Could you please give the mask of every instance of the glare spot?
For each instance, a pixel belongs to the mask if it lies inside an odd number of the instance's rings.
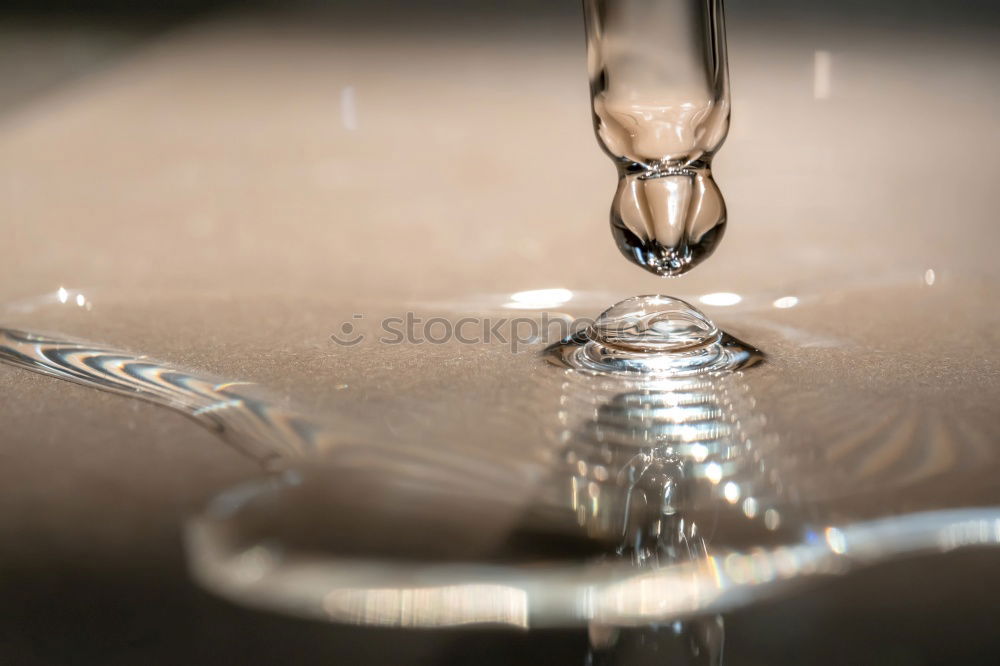
[[[83,294],[77,294],[75,300],[77,306],[82,307],[86,304],[86,300]]]
[[[717,463],[714,462],[707,465],[705,473],[706,474],[706,478],[714,484],[718,484],[721,480],[722,476],[722,467]]]
[[[748,557],[735,553],[727,556],[724,562],[725,571],[736,584],[743,584],[749,581],[752,572],[751,567],[751,563]]]
[[[356,98],[355,88],[351,86],[342,87],[340,98],[341,108],[341,116],[343,127],[349,131],[356,131],[358,128],[358,120]]]
[[[700,443],[696,443],[691,446],[690,451],[693,458],[696,462],[703,462],[707,457],[709,452],[708,447]]]
[[[766,528],[773,531],[777,529],[780,525],[781,520],[779,512],[773,508],[765,510],[764,521]]]
[[[734,482],[730,481],[725,484],[723,492],[725,498],[730,504],[734,504],[740,499],[740,490],[738,485]]]
[[[715,292],[703,295],[699,298],[700,302],[707,305],[716,306],[730,306],[735,305],[741,302],[742,298],[737,294],[729,292]]]
[[[758,502],[752,497],[747,497],[742,504],[743,511],[747,518],[753,519],[757,516],[759,509]]]
[[[213,388],[214,391],[224,391],[232,388],[236,386],[250,386],[255,385],[255,382],[239,381],[233,381],[216,384]]]
[[[266,573],[275,566],[276,563],[274,554],[267,547],[257,545],[242,553],[239,557],[239,563],[236,573],[237,577],[244,583],[251,583],[256,582],[263,578]]]
[[[64,287],[60,287],[57,292],[57,296],[60,303],[66,303],[68,299],[68,291]]]
[[[817,50],[814,54],[814,98],[818,100],[826,99],[830,98],[832,91],[832,56],[829,51],[821,50]]]
[[[786,296],[776,299],[773,303],[773,307],[781,309],[786,309],[794,307],[799,303],[799,299],[794,296]]]
[[[923,278],[924,282],[927,286],[933,286],[936,280],[936,275],[934,269],[927,269],[924,274]]]
[[[832,551],[838,554],[844,554],[846,551],[846,540],[842,531],[834,527],[828,527],[825,531],[826,541]]]
[[[369,625],[410,627],[417,626],[436,626],[453,627],[457,625],[480,624],[494,625],[501,624],[524,628],[528,628],[528,595],[526,591],[516,587],[494,584],[469,583],[465,584],[395,588],[339,587],[326,593],[321,606],[331,618]]]
[[[552,307],[564,304],[572,299],[573,294],[570,290],[563,288],[554,288],[550,289],[544,289],[524,291],[512,294],[510,302],[503,306],[507,308],[541,308]]]

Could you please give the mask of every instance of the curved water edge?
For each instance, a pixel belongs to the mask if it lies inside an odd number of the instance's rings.
[[[772,548],[719,552],[689,561],[642,567],[626,561],[552,562],[522,566],[402,562],[314,556],[308,553],[283,553],[279,547],[261,543],[248,548],[232,549],[231,533],[241,516],[275,499],[275,494],[300,482],[293,472],[283,476],[235,488],[216,497],[207,511],[189,522],[186,531],[190,569],[201,584],[223,597],[255,607],[329,621],[399,627],[440,627],[482,624],[533,628],[596,624],[606,626],[639,626],[672,620],[715,615],[818,583],[824,578],[901,557],[949,552],[961,548],[1000,545],[1000,506],[920,513],[827,528],[812,542]]]
[[[711,546],[713,539],[691,540],[680,558],[675,543],[662,541],[664,523],[652,531],[650,522],[717,504],[729,505],[733,486],[740,492],[737,507],[747,512],[754,498],[754,517],[766,524],[766,495],[774,496],[773,475],[760,473],[754,452],[767,451],[767,436],[753,420],[753,398],[740,397],[739,372],[669,378],[588,376],[572,370],[562,373],[565,453],[551,469],[552,497],[537,497],[539,507],[562,511],[588,538],[621,545],[601,558],[542,558],[529,565],[459,561],[442,562],[337,556],[336,552],[302,551],[267,536],[271,519],[282,516],[282,504],[297,493],[312,467],[302,465],[319,452],[335,463],[338,452],[351,456],[335,425],[301,413],[268,397],[260,387],[220,379],[114,348],[61,336],[0,328],[0,361],[89,387],[147,400],[186,414],[268,468],[284,468],[260,481],[224,492],[189,523],[186,533],[191,571],[204,586],[241,603],[332,621],[407,626],[454,626],[483,623],[533,627],[588,623],[623,627],[721,612],[810,584],[814,579],[907,555],[1000,544],[1000,507],[930,511],[854,523],[830,524],[799,533],[798,540],[738,549]],[[386,460],[386,472],[392,479],[441,462],[415,450],[405,465]],[[455,493],[474,493],[479,486],[453,481]],[[246,531],[247,519],[263,532]],[[636,504],[637,490],[645,494],[644,504]],[[455,462],[452,471],[469,468]]]

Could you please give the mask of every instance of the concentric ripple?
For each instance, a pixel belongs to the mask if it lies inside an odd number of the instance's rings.
[[[765,357],[760,351],[719,330],[703,313],[685,301],[662,295],[646,295],[629,298],[614,305],[602,313],[588,329],[551,346],[548,351],[550,356],[567,366],[579,370],[613,375],[682,376],[710,372],[735,370],[753,365]]]

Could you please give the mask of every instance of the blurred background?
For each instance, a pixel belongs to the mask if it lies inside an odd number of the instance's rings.
[[[627,294],[659,288],[619,258],[605,226],[615,172],[592,138],[580,11],[575,1],[481,3],[467,2],[251,4],[168,3],[151,6],[106,2],[82,8],[58,3],[6,5],[2,31],[4,80],[0,132],[3,219],[13,239],[0,266],[0,288],[6,297],[26,296],[67,282],[97,288],[123,280],[150,288],[199,286],[335,291],[347,284],[367,294],[427,295],[462,290],[517,290],[549,286],[619,290]],[[728,202],[732,224],[712,263],[682,279],[675,292],[721,291],[747,279],[769,287],[792,279],[824,282],[901,271],[995,268],[992,240],[992,180],[997,171],[996,132],[997,8],[991,2],[769,2],[734,2],[727,9],[734,116],[729,140],[715,161],[715,174]]]
[[[67,286],[86,289],[201,290],[223,293],[315,293],[395,300],[555,287],[632,294],[660,290],[660,283],[620,258],[607,230],[607,212],[616,174],[592,137],[580,6],[575,0],[485,2],[412,0],[279,2],[11,0],[0,9],[0,297],[7,303]],[[994,1],[730,0],[727,13],[734,116],[729,139],[715,160],[715,173],[731,211],[727,237],[710,262],[669,286],[682,294],[902,279],[930,284],[957,275],[990,281],[1000,277],[995,183],[1000,171],[1000,5]],[[130,540],[85,505],[91,487],[114,488],[114,477],[59,486],[58,497],[44,492],[45,460],[39,459],[17,478],[5,474],[0,540],[0,662],[14,664],[339,663],[583,663],[587,638],[581,630],[408,632],[318,624],[239,608],[197,589],[185,571],[175,525],[200,495],[192,492]],[[869,570],[815,591],[727,615],[726,664],[910,664],[997,663],[1000,568],[989,553],[965,552]],[[8,411],[7,458],[32,445],[41,411]],[[91,543],[67,525],[99,526]],[[905,600],[914,586],[921,590],[921,606]]]

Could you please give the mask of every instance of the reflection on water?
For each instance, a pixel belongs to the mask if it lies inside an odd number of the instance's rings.
[[[624,378],[565,370],[559,419],[565,426],[559,437],[567,442],[565,459],[571,484],[570,494],[581,525],[591,534],[614,534],[620,543],[615,554],[642,569],[653,570],[702,562],[710,558],[709,542],[717,521],[702,509],[727,503],[754,508],[745,514],[749,521],[764,514],[753,495],[754,486],[766,475],[761,453],[775,445],[775,438],[766,435],[763,419],[754,414],[754,400],[740,372],[720,371],[678,377]],[[706,615],[628,631],[592,622],[593,664],[642,663],[652,659],[681,664],[721,664],[724,631],[722,615]]]
[[[240,603],[333,621],[398,626],[489,624],[530,627],[588,624],[596,663],[621,663],[648,648],[716,664],[722,641],[721,613],[829,575],[902,555],[1000,543],[1000,511],[970,502],[873,502],[842,520],[822,511],[838,486],[842,497],[881,485],[886,497],[901,483],[935,478],[956,461],[981,459],[981,437],[934,438],[901,426],[894,403],[876,406],[879,419],[821,397],[789,396],[795,412],[830,425],[822,447],[803,447],[762,412],[759,376],[771,367],[670,378],[602,377],[518,357],[535,384],[538,413],[518,411],[532,434],[539,422],[553,423],[533,444],[552,455],[527,458],[528,445],[511,451],[506,465],[496,465],[497,450],[486,451],[472,429],[461,443],[421,439],[419,431],[398,443],[306,411],[272,398],[259,386],[222,380],[108,346],[7,328],[0,330],[0,359],[13,365],[88,386],[149,400],[188,415],[267,467],[260,480],[223,492],[189,523],[187,545],[192,572],[204,586]],[[490,393],[489,409],[501,412],[511,407],[505,393]],[[492,350],[468,347],[463,364],[485,357]],[[483,427],[485,416],[475,411],[467,418]],[[802,456],[821,449],[824,458]],[[417,432],[428,426],[411,418]],[[445,408],[435,418],[453,418]]]
[[[565,371],[559,420],[564,426],[557,436],[569,444],[564,458],[572,478],[575,509],[590,533],[616,532],[623,538],[629,532],[624,513],[636,510],[635,502],[652,503],[647,513],[651,529],[656,530],[655,516],[675,516],[684,511],[712,509],[720,505],[738,505],[749,518],[762,518],[769,508],[755,497],[755,492],[771,484],[774,477],[766,462],[779,447],[778,438],[766,431],[764,418],[755,411],[755,402],[741,372],[723,372],[675,378],[623,379]],[[645,485],[651,482],[659,495],[655,503]]]
[[[333,446],[335,440],[331,431],[265,398],[255,397],[250,384],[237,381],[221,381],[202,373],[193,373],[130,352],[112,349],[81,341],[0,327],[0,360],[44,374],[87,386],[139,398],[177,410],[217,433],[230,444],[262,463],[286,457],[298,457]],[[65,301],[61,289],[60,300]]]
[[[652,380],[615,380],[568,371],[564,374],[562,407],[558,419],[567,424],[559,437],[569,442],[565,458],[573,488],[573,502],[581,522],[590,533],[615,532],[643,563],[656,555],[648,549],[651,535],[658,535],[660,517],[676,518],[686,511],[719,501],[737,504],[741,498],[752,500],[752,484],[764,468],[758,448],[773,447],[774,438],[764,435],[764,421],[753,413],[754,400],[739,373],[710,373],[702,376]]]

